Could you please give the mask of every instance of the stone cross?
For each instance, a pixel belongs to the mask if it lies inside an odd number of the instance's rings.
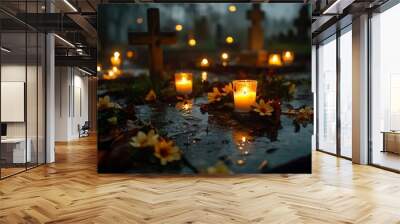
[[[149,8],[147,11],[147,18],[148,32],[129,32],[128,37],[129,44],[134,45],[148,45],[150,58],[149,60],[150,68],[150,74],[153,79],[161,78],[163,71],[163,53],[161,45],[168,45],[175,44],[177,41],[176,32],[160,32],[160,22],[159,9],[155,8]]]
[[[264,49],[264,31],[262,26],[262,22],[265,16],[263,11],[260,8],[260,4],[253,4],[252,9],[247,11],[247,19],[251,20],[252,25],[251,26],[248,30],[248,44],[249,50],[255,51],[259,51]]]

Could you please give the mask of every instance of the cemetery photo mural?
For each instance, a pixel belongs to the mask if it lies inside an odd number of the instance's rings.
[[[98,7],[98,29],[99,33],[98,56],[98,173],[174,174],[195,175],[218,175],[268,173],[311,173],[311,139],[313,131],[313,98],[311,88],[311,8],[308,4],[282,3],[254,4],[250,3],[173,3],[163,4],[150,3],[146,4],[105,4]]]

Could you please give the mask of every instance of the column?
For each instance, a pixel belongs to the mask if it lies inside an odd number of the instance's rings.
[[[353,95],[352,106],[352,159],[354,163],[361,164],[368,164],[368,88],[368,15],[362,15],[356,18],[353,18],[352,31],[353,31],[352,38],[352,71],[353,75],[352,82],[352,94]]]
[[[50,163],[55,162],[55,147],[54,143],[55,123],[55,43],[54,36],[51,32],[46,35],[46,97],[46,163]],[[46,11],[50,12],[54,11],[54,7],[51,1],[46,1]]]

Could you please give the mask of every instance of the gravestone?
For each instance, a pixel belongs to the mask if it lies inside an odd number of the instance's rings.
[[[163,71],[163,53],[161,45],[171,45],[177,42],[176,32],[160,32],[160,22],[159,9],[155,8],[149,8],[147,11],[147,20],[148,32],[129,32],[128,36],[128,40],[130,45],[148,45],[149,49],[149,66],[151,78],[154,80],[157,80],[162,77]]]
[[[252,9],[248,11],[247,12],[247,17],[251,22],[251,26],[248,30],[248,46],[249,50],[254,51],[259,51],[264,49],[264,31],[262,26],[262,22],[265,16],[264,12],[260,9],[260,4],[253,4]]]

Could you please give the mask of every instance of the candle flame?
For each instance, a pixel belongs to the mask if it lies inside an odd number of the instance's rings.
[[[221,58],[224,60],[228,59],[229,57],[228,53],[225,52],[221,54]]]
[[[134,51],[129,50],[129,52],[128,50],[126,54],[128,58],[133,58],[135,53],[134,52]]]
[[[196,40],[192,38],[191,39],[190,38],[188,42],[189,46],[193,46],[192,47],[196,45]]]
[[[201,66],[208,66],[209,62],[207,58],[203,58],[201,61]]]
[[[232,36],[228,36],[229,37],[226,37],[225,41],[227,42],[225,43],[232,44],[234,42],[234,38]]]
[[[249,88],[247,87],[243,87],[242,89],[242,93],[245,95],[247,95],[248,91],[249,93]]]
[[[177,31],[181,31],[183,28],[184,27],[180,24],[177,24],[175,27],[176,32]]]
[[[276,54],[272,54],[271,56],[270,54],[269,61],[269,65],[280,66],[282,65],[282,63],[280,55]]]
[[[242,136],[242,142],[245,143],[246,141],[246,137],[244,136]]]
[[[203,82],[207,80],[207,75],[208,77],[207,71],[206,73],[205,71],[201,73],[201,78]]]
[[[237,8],[235,5],[231,5],[228,7],[228,11],[231,12],[236,12]]]

